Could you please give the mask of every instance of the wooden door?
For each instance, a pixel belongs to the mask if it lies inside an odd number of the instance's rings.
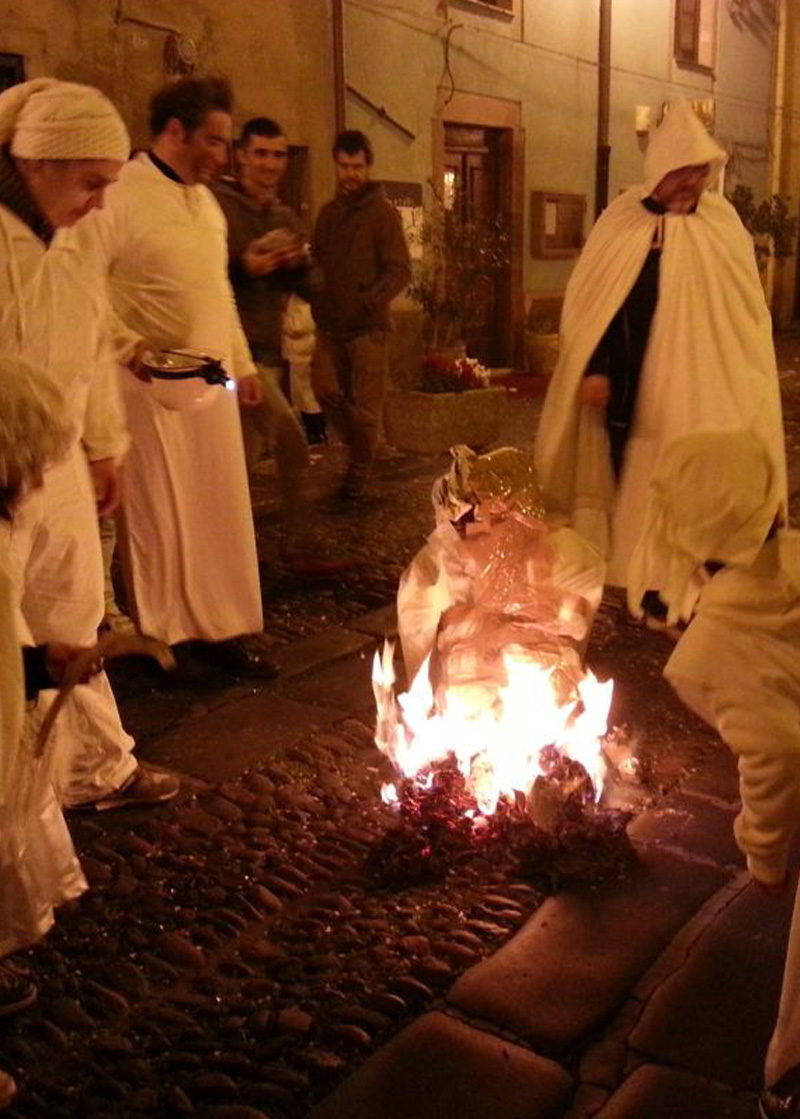
[[[464,221],[473,220],[488,227],[503,217],[501,205],[501,130],[452,124],[445,126],[445,205],[457,208]],[[481,279],[477,285],[477,307],[467,326],[464,339],[469,354],[490,367],[508,363],[505,340],[508,332],[503,329],[500,319],[503,307],[507,305],[506,289],[510,287],[510,264],[489,278]]]

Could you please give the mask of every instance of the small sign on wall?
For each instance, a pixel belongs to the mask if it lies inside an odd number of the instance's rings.
[[[540,258],[565,258],[577,255],[583,246],[586,195],[559,192],[533,191],[531,195],[531,255]]]
[[[423,207],[423,190],[422,183],[390,181],[383,180],[382,183],[386,196],[399,211],[409,252],[413,260],[420,260],[422,256],[422,232],[424,216]]]

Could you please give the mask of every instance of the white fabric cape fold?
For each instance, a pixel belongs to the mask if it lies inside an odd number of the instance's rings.
[[[664,215],[664,239],[659,280],[659,297],[641,373],[635,416],[618,487],[614,485],[604,413],[579,404],[580,388],[590,357],[640,274],[660,218],[641,205],[642,187],[633,187],[614,202],[596,223],[568,286],[561,325],[561,353],[544,405],[536,446],[536,463],[548,506],[609,556],[608,582],[625,586],[628,562],[642,526],[650,478],[662,448],[673,439],[702,427],[707,430],[750,429],[762,437],[777,470],[785,505],[786,471],[780,401],[769,315],[757,271],[752,242],[731,205],[720,195],[705,193],[693,215]]]

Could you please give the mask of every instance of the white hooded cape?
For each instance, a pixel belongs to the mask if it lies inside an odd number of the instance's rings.
[[[785,503],[785,455],[780,402],[770,319],[756,265],[752,242],[731,205],[722,196],[705,191],[694,214],[658,217],[641,204],[670,169],[709,162],[714,176],[725,158],[686,103],[673,108],[653,139],[645,167],[646,183],[628,190],[612,203],[596,224],[567,287],[561,326],[561,350],[540,421],[536,449],[537,468],[548,505],[609,556],[608,583],[626,586],[628,562],[642,526],[650,477],[663,447],[676,438],[696,430],[750,429],[762,437],[776,466]],[[579,404],[580,387],[590,358],[639,275],[661,220],[664,224],[658,300],[640,377],[636,409],[619,485],[615,486],[603,411]]]

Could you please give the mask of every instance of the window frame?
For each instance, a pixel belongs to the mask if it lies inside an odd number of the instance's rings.
[[[677,66],[713,75],[716,70],[718,38],[718,0],[675,0],[673,27],[673,59]],[[687,18],[686,6],[693,5],[694,28],[692,37],[693,41],[690,53],[681,49],[686,29],[683,21]],[[709,34],[711,39],[708,59],[704,57],[704,34]]]

